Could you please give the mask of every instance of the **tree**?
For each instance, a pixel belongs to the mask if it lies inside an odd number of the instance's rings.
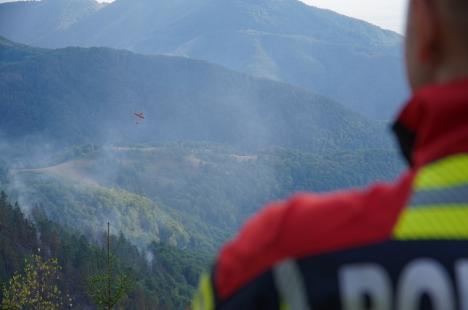
[[[37,254],[30,257],[25,260],[24,274],[20,274],[16,273],[5,286],[3,290],[3,295],[2,310],[30,309],[43,310],[50,310],[61,309],[64,305],[61,292],[58,286],[59,274],[61,268],[58,263],[57,259],[53,259],[45,260]]]
[[[92,276],[88,280],[88,293],[91,298],[98,307],[100,309],[111,310],[124,299],[133,288],[133,282],[128,274],[120,273],[115,276],[116,265],[114,257],[111,257],[110,248],[110,225],[108,222],[107,239],[107,243],[106,268],[102,271]]]

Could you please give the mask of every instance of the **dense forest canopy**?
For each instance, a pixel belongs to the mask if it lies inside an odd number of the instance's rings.
[[[1,191],[0,202],[0,284],[0,288],[8,287],[8,282],[18,271],[22,270],[26,259],[34,254],[41,256],[45,259],[56,258],[61,267],[58,285],[67,302],[72,304],[71,309],[81,309],[94,306],[87,289],[87,282],[92,275],[104,268],[106,255],[104,233],[98,243],[92,243],[80,233],[57,225],[47,219],[40,208],[33,210],[32,221],[25,218],[18,205],[12,205],[5,194]],[[198,276],[202,269],[206,268],[209,257],[206,253],[193,251],[181,251],[173,247],[154,243],[148,245],[144,252],[134,246],[121,234],[111,236],[111,250],[115,258],[114,273],[125,272],[134,280],[134,286],[127,296],[120,304],[126,309],[184,309],[189,302],[191,295],[198,280]],[[1,302],[1,289],[0,294],[0,306]]]
[[[0,53],[7,55],[0,66],[0,132],[14,141],[39,141],[43,144],[122,143],[156,141],[210,141],[251,149],[268,146],[283,146],[317,152],[328,149],[382,148],[390,145],[385,126],[366,119],[325,97],[288,85],[264,79],[253,78],[212,64],[183,58],[160,56],[145,56],[103,48],[71,48],[55,50],[36,50],[4,40],[0,42]],[[135,123],[134,112],[144,111],[147,119],[139,125]]]
[[[30,301],[12,298],[29,289],[28,277],[47,269],[58,275],[56,280],[41,284],[45,291],[53,289],[55,302],[72,309],[99,309],[99,288],[106,279],[106,224],[111,226],[109,263],[116,279],[126,279],[117,306],[127,309],[186,309],[201,271],[208,268],[223,243],[232,238],[249,217],[269,203],[305,191],[317,193],[361,187],[376,181],[388,181],[396,178],[404,166],[396,151],[388,129],[388,120],[406,95],[400,64],[401,36],[366,23],[305,5],[295,0],[274,1],[270,0],[117,0],[108,5],[91,0],[44,0],[0,4],[0,58],[0,268],[0,306],[13,301],[34,308]]]

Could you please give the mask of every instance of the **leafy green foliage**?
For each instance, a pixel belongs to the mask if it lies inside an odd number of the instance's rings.
[[[101,309],[105,309],[109,310],[112,309],[122,301],[133,288],[133,284],[129,275],[122,273],[116,273],[116,269],[115,258],[110,251],[110,223],[107,223],[108,227],[107,234],[107,256],[105,265],[105,269],[100,270],[97,274],[91,276],[88,280],[88,293],[96,305]]]
[[[56,259],[43,260],[42,256],[36,255],[26,258],[24,273],[16,273],[10,280],[8,284],[3,291],[3,299],[0,307],[4,310],[35,309],[40,310],[53,310],[64,309],[64,303],[62,293],[58,286],[59,273],[61,268]],[[67,306],[71,306],[70,302]]]
[[[199,278],[201,274],[208,266],[208,255],[198,251],[174,249],[166,245],[153,243],[149,250],[154,256],[151,262],[151,269],[160,276],[164,280],[157,282],[152,282],[152,285],[155,285],[155,291],[161,292],[160,296],[162,303],[167,305],[169,309],[187,307],[191,302],[191,298],[194,292],[194,287],[197,287]],[[171,300],[166,296],[176,296]]]
[[[25,259],[36,253],[31,265],[26,270],[37,270],[47,265],[47,270],[53,270],[60,278],[51,286],[54,293],[56,285],[58,290],[54,296],[61,295],[64,307],[70,305],[70,297],[73,309],[89,308],[94,305],[88,294],[88,280],[102,271],[103,265],[102,258],[107,256],[104,247],[99,246],[100,241],[96,240],[92,243],[82,235],[49,221],[41,208],[36,208],[31,211],[35,226],[25,219],[18,206],[9,204],[6,195],[2,193],[0,197],[0,281],[5,289],[0,290],[0,304],[11,300],[12,292],[18,292],[31,283],[52,283],[45,281],[29,281],[27,276],[16,277],[13,286],[8,284],[14,275],[25,269]],[[117,236],[111,236],[111,250],[114,255],[113,269],[116,274],[127,274],[134,284],[134,289],[121,304],[124,309],[185,309],[194,290],[199,273],[208,265],[209,257],[206,253],[194,251],[182,250],[160,243],[155,243],[144,250],[137,249],[121,234]],[[14,287],[2,298],[6,288]]]
[[[80,180],[70,179],[64,176],[50,175],[43,173],[25,172],[15,178],[22,183],[17,193],[23,201],[39,203],[44,209],[47,216],[66,226],[84,232],[91,238],[98,236],[105,229],[104,224],[110,220],[117,231],[120,231],[136,244],[142,247],[154,241],[163,242],[182,247],[188,243],[189,237],[184,227],[180,224],[156,203],[145,197],[114,187],[107,188]]]
[[[133,289],[133,282],[129,275],[122,273],[115,273],[115,258],[112,257],[107,264],[105,269],[96,274],[89,277],[88,280],[88,293],[96,306],[97,305],[99,309],[112,309],[120,303]]]
[[[120,301],[127,296],[128,292],[132,290],[132,285],[131,281],[127,275],[120,274],[115,276],[110,275],[106,273],[96,275],[92,276],[88,281],[88,290],[91,297],[95,305],[97,305],[99,309],[112,309],[119,304]]]

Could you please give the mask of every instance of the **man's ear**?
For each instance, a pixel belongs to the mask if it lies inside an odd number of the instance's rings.
[[[414,25],[418,34],[416,40],[418,40],[418,48],[417,55],[421,63],[428,65],[435,64],[439,61],[441,54],[441,39],[440,18],[434,0],[412,0],[413,10]]]

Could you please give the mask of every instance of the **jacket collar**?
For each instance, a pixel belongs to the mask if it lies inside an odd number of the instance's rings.
[[[445,84],[429,86],[417,91],[409,102],[404,108],[393,127],[399,141],[403,154],[412,166],[417,168],[434,161],[457,153],[468,152],[468,79],[464,79]]]

